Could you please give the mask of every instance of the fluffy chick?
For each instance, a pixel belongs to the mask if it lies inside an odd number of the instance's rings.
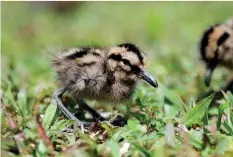
[[[75,100],[77,100],[79,105],[82,106],[90,112],[94,117],[104,121],[104,118],[94,110],[87,105],[82,99],[89,99],[109,101],[118,102],[123,101],[129,98],[133,94],[136,84],[139,79],[142,79],[146,81],[154,87],[157,87],[158,85],[157,81],[146,71],[144,67],[145,63],[145,58],[143,54],[138,47],[133,44],[129,43],[124,43],[122,44],[108,48],[91,47],[75,48],[70,49],[64,53],[57,55],[52,58],[52,63],[56,70],[58,80],[64,88],[60,89],[54,93],[54,97],[63,113],[69,118],[77,120],[80,124],[84,124],[70,113],[61,101],[61,97],[64,92],[67,91],[72,94]]]
[[[203,34],[203,36],[200,43],[200,52],[203,60],[206,64],[206,68],[207,68],[206,72],[205,81],[206,86],[209,86],[211,81],[211,77],[214,70],[217,66],[222,66],[231,70],[233,70],[233,18],[229,20],[222,24],[217,24],[208,28]],[[232,87],[232,80],[229,85],[231,85],[231,89]]]

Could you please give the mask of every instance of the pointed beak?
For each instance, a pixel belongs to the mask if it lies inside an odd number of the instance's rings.
[[[139,73],[139,78],[143,79],[144,80],[154,87],[156,87],[154,88],[158,87],[158,83],[154,78],[153,76],[148,73],[145,69],[141,69],[141,71]]]
[[[216,66],[214,63],[214,65],[210,64],[207,65],[207,70],[205,76],[205,84],[208,88],[211,82],[211,77]]]

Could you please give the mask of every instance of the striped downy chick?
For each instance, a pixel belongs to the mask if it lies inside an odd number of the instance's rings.
[[[207,69],[205,78],[205,82],[206,86],[209,86],[211,81],[211,76],[214,70],[217,66],[222,66],[227,68],[231,70],[233,70],[233,18],[232,18],[225,23],[212,26],[205,31],[201,40],[200,45],[200,51],[202,58],[206,64]]]
[[[56,69],[58,82],[64,87],[66,87],[68,91],[80,97],[94,97],[98,95],[97,93],[99,93],[101,88],[106,84],[106,78],[107,76],[104,69],[104,66],[106,55],[102,50],[98,48],[89,47],[86,47],[82,48],[72,48],[67,51],[57,55],[52,61],[53,65]]]
[[[154,87],[158,86],[156,80],[144,69],[145,61],[144,55],[141,52],[138,47],[133,44],[129,43],[125,43],[109,48],[86,47],[84,48],[75,48],[71,49],[66,52],[56,56],[52,60],[53,66],[55,67],[57,74],[58,80],[64,88],[59,92],[55,92],[54,97],[57,100],[58,104],[65,115],[69,118],[78,120],[67,110],[63,108],[61,100],[58,100],[65,91],[69,91],[76,100],[82,100],[77,102],[83,106],[85,104],[85,108],[89,110],[93,116],[98,118],[103,119],[100,115],[88,106],[82,99],[91,99],[109,101],[118,102],[123,101],[129,98],[132,94],[135,88],[138,79],[143,79]]]

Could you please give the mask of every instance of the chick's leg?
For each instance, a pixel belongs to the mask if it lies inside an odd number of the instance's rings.
[[[92,122],[83,122],[81,121],[72,114],[64,105],[61,99],[62,95],[67,91],[65,88],[60,88],[62,89],[59,89],[53,93],[53,97],[57,103],[57,104],[59,108],[67,118],[74,120],[77,122],[77,126],[86,125],[84,126],[89,126],[94,123]],[[82,109],[84,109],[90,112],[94,118],[99,120],[101,121],[105,121],[109,120],[103,117],[96,111],[92,108],[83,100],[79,100],[78,103]],[[124,126],[126,124],[126,120],[124,118],[120,117],[117,116],[112,122],[111,120],[111,124],[115,126]]]
[[[59,89],[53,93],[53,97],[57,103],[57,104],[59,108],[67,118],[74,120],[77,122],[77,125],[90,125],[93,123],[87,122],[83,122],[78,119],[64,106],[62,101],[61,99],[62,95],[66,92],[66,89],[64,88],[60,88],[62,89]]]
[[[101,121],[107,120],[103,117],[96,111],[88,105],[85,101],[81,99],[82,100],[78,100],[78,103],[82,109],[84,109],[91,113],[94,119],[97,119]]]
[[[83,100],[79,100],[78,103],[80,106],[82,108],[90,112],[95,120],[96,119],[97,119],[103,122],[104,121],[109,121],[109,119],[107,118],[105,118],[102,116],[96,111],[92,108]],[[110,121],[110,125],[111,124],[114,126],[124,126],[127,122],[127,120],[119,115],[117,115],[114,119]]]

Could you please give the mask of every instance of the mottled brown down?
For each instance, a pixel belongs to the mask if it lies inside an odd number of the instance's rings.
[[[201,39],[200,46],[200,51],[202,58],[206,64],[206,65],[207,71],[206,69],[205,83],[208,87],[210,84],[211,80],[211,76],[213,72],[216,67],[221,66],[231,70],[233,70],[233,18],[222,24],[218,24],[207,29],[203,34],[202,41]]]
[[[131,96],[135,88],[137,80],[140,78],[142,70],[144,70],[144,63],[145,61],[144,56],[141,52],[135,45],[126,43],[114,47],[108,48],[97,48],[93,47],[77,48],[72,48],[64,52],[57,55],[53,56],[52,63],[57,73],[57,78],[63,87],[66,87],[68,91],[72,93],[73,96],[78,98],[113,101],[123,101]],[[151,83],[153,86],[157,86],[157,81],[156,84]]]
[[[229,69],[233,70],[233,19],[229,20],[227,22],[213,27],[213,32],[208,35],[209,39],[208,41],[208,45],[206,47],[206,56],[208,60],[214,59],[217,54],[218,56],[218,61],[219,59],[218,65],[223,66]],[[228,33],[229,35],[229,36],[224,42],[219,45],[217,44],[219,39],[224,33]]]

